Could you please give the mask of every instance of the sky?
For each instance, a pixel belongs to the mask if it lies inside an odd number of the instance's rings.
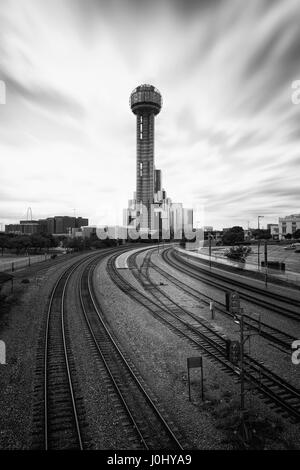
[[[202,208],[202,219],[195,225],[211,225],[216,228],[238,225],[257,226],[257,215],[263,215],[261,226],[278,221],[278,217],[300,212],[299,198],[300,142],[300,105],[292,102],[292,83],[300,79],[300,0],[204,0],[52,0],[48,3],[44,0],[0,0],[0,78],[6,89],[6,104],[0,104],[0,223],[15,223],[26,216],[27,208],[31,206],[33,218],[42,218],[56,215],[87,216],[92,224],[122,224],[122,210],[135,189],[136,153],[135,117],[129,107],[129,95],[138,84],[149,83],[160,89],[164,106],[155,121],[155,163],[163,172],[163,185],[174,202],[181,202],[187,207]]]

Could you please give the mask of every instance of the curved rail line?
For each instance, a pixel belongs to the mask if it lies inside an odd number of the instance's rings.
[[[232,314],[224,308],[224,304],[216,300],[210,296],[192,287],[188,284],[177,278],[151,261],[154,251],[152,250],[145,256],[149,258],[149,266],[159,274],[191,297],[199,302],[209,305],[212,300],[217,311],[230,318],[234,318]],[[269,341],[283,347],[286,353],[290,354],[292,342],[297,339],[297,338],[263,321],[244,313],[244,325],[256,331],[263,337]],[[166,251],[163,250],[162,257],[172,268],[177,269],[177,265],[171,264],[167,255]]]
[[[39,449],[81,449],[88,447],[85,429],[86,425],[83,403],[79,384],[76,373],[76,364],[72,352],[71,341],[66,314],[66,301],[69,282],[77,269],[99,254],[92,253],[79,259],[74,260],[58,277],[50,293],[44,322],[42,326],[37,353],[36,379],[34,388],[35,400],[33,415],[33,447]],[[107,249],[105,253],[113,251]]]
[[[230,278],[230,280],[226,279],[226,277],[214,272],[211,274],[209,270],[205,270],[205,276],[201,275],[200,271],[204,271],[204,270],[200,265],[198,266],[187,261],[177,253],[174,253],[172,249],[167,249],[163,259],[180,271],[194,278],[219,289],[225,292],[235,286],[235,290],[239,292],[241,298],[252,303],[268,309],[287,317],[300,322],[300,315],[296,310],[300,305],[299,301],[279,294],[272,293],[268,291],[264,291],[248,284],[247,286],[235,279]],[[283,304],[282,306],[277,305],[267,300],[267,298],[272,299]],[[287,303],[296,308],[296,309],[290,309],[285,305]],[[260,295],[264,297],[263,300],[257,296]],[[249,293],[250,290],[253,294]]]
[[[114,263],[115,258],[113,255],[109,260],[107,265],[108,271],[112,279],[118,286],[122,290],[128,295],[145,307],[155,316],[174,330],[180,335],[188,339],[195,345],[201,348],[203,353],[214,361],[219,363],[224,371],[239,377],[239,368],[232,365],[226,358],[226,338],[220,338],[218,333],[210,329],[209,334],[207,328],[203,329],[203,324],[198,322],[194,325],[180,314],[182,307],[174,302],[172,308],[167,304],[162,303],[162,299],[158,300],[153,300],[127,281],[118,271]],[[245,356],[245,376],[248,381],[255,386],[257,392],[270,406],[275,407],[282,415],[287,416],[299,421],[300,417],[300,391],[270,370],[259,362],[249,356]],[[219,343],[223,341],[223,345]]]
[[[137,434],[138,439],[145,449],[172,449],[183,450],[182,445],[164,416],[165,412],[161,412],[158,405],[155,403],[156,399],[151,398],[151,392],[146,390],[146,386],[133,365],[121,350],[116,339],[111,332],[105,320],[105,316],[97,299],[92,280],[93,273],[97,264],[97,260],[93,260],[85,269],[82,274],[80,284],[80,298],[82,307],[88,328],[92,337],[95,347],[103,363],[110,378],[114,388],[131,423]]]
[[[65,320],[65,298],[67,286],[74,271],[85,261],[81,260],[65,270],[58,279],[52,291],[48,307],[45,334],[44,371],[44,444],[46,451],[50,448],[66,448],[83,449],[83,444],[79,414],[71,371],[70,360],[70,349],[69,338]]]

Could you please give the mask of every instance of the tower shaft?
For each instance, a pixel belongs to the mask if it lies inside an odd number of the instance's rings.
[[[151,205],[153,203],[154,187],[154,113],[145,112],[137,114],[137,168],[136,191],[136,199],[138,204],[142,204],[143,208],[146,208],[148,213],[141,214],[140,221],[141,228],[150,227]]]
[[[147,232],[152,227],[151,220],[151,206],[154,200],[154,117],[160,112],[162,105],[162,98],[160,93],[153,85],[143,84],[134,89],[130,96],[130,106],[132,111],[136,116],[137,155],[136,204],[136,226],[143,231]]]

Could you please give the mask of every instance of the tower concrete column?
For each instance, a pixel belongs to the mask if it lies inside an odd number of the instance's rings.
[[[130,100],[131,109],[136,116],[136,137],[137,141],[136,180],[137,225],[143,230],[151,229],[151,205],[154,201],[154,132],[154,118],[160,111],[162,104],[161,94],[157,89],[150,85],[141,85],[134,90],[131,95]]]

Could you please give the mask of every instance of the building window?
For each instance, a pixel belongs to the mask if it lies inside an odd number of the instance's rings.
[[[285,234],[286,232],[286,226],[283,226],[282,229],[282,233]]]
[[[142,141],[143,137],[143,118],[144,117],[140,116],[140,138]]]
[[[140,177],[142,177],[143,173],[143,165],[144,164],[140,163]]]

